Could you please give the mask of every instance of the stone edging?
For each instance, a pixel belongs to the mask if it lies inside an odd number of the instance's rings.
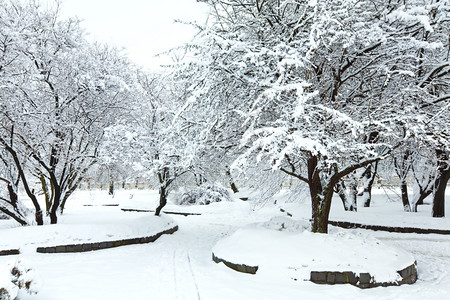
[[[259,267],[257,266],[250,266],[243,264],[235,264],[231,262],[225,260],[214,255],[216,254],[212,253],[212,260],[217,263],[223,262],[226,266],[234,270],[239,272],[252,274],[256,274],[257,271]]]
[[[350,271],[344,272],[316,271],[312,271],[310,275],[310,281],[319,284],[344,284],[348,283],[352,285],[356,286],[360,288],[370,288],[382,286],[382,287],[393,286],[398,286],[404,284],[412,284],[416,282],[417,278],[416,262],[404,269],[396,272],[403,278],[399,281],[389,282],[376,282],[370,274],[371,273],[361,273],[358,275]]]
[[[344,272],[320,271],[312,271],[310,275],[310,281],[319,284],[345,284],[347,283],[362,288],[370,288],[382,286],[384,287],[391,286],[398,286],[404,284],[412,284],[416,282],[417,276],[416,261],[413,264],[397,272],[403,279],[399,281],[389,282],[376,282],[370,274],[371,273],[364,273],[356,274],[350,271]],[[250,266],[243,264],[237,264],[230,262],[218,257],[212,252],[212,260],[217,263],[223,262],[228,267],[239,272],[252,274],[256,274],[259,266]]]
[[[165,211],[161,211],[165,214],[180,215],[186,216],[201,215],[201,213],[195,213],[183,212]],[[121,210],[125,212],[155,212],[155,210],[143,209],[132,209],[122,208]]]
[[[0,250],[0,256],[3,256],[16,255],[20,254],[20,250],[18,249],[12,249],[8,250]]]
[[[64,253],[83,252],[99,250],[122,246],[136,244],[141,244],[153,242],[157,239],[164,234],[172,234],[178,230],[178,226],[174,227],[158,233],[152,236],[146,237],[125,239],[121,240],[89,243],[77,244],[62,245],[47,247],[39,247],[35,250],[39,253]]]
[[[430,234],[437,234],[450,235],[450,230],[430,229],[419,228],[409,227],[393,227],[377,225],[368,225],[362,224],[343,221],[334,221],[328,220],[328,224],[339,227],[347,229],[359,228],[377,231],[384,231],[398,233],[407,233]]]

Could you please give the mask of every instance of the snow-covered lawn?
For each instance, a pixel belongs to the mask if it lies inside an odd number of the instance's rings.
[[[153,209],[157,198],[156,192],[140,191],[118,191],[114,198],[108,197],[105,191],[86,192],[80,190],[67,206],[65,214],[59,218],[60,224],[52,226],[19,228],[9,221],[0,221],[0,249],[17,247],[18,243],[23,253],[21,257],[30,267],[34,268],[42,284],[40,292],[35,295],[21,294],[21,300],[118,299],[356,299],[446,299],[450,293],[450,236],[436,235],[403,234],[331,228],[331,232],[343,232],[344,236],[348,234],[364,235],[369,239],[376,238],[388,245],[395,246],[407,251],[416,259],[419,276],[417,284],[364,290],[348,285],[321,286],[307,281],[295,281],[276,272],[252,275],[235,272],[222,264],[215,264],[211,258],[212,250],[218,242],[248,224],[266,221],[275,216],[287,216],[279,210],[280,206],[291,212],[296,219],[309,217],[310,209],[308,203],[295,204],[278,201],[277,205],[256,206],[251,202],[218,203],[213,205],[182,208],[171,205],[166,210],[187,210],[203,214],[189,217],[174,215],[163,219],[166,223],[173,218],[180,230],[172,235],[163,236],[153,243],[127,246],[91,252],[63,254],[39,254],[32,250],[38,245],[60,243],[67,241],[90,240],[117,235],[127,236],[141,233],[159,225],[149,223],[149,228],[138,228],[132,224],[138,224],[142,218],[154,219],[151,213],[122,212],[120,207],[131,206]],[[362,209],[357,213],[345,213],[340,202],[334,201],[331,218],[338,220],[344,219],[363,223],[378,222],[375,224],[429,227],[433,228],[450,229],[449,218],[431,219],[429,206],[421,206],[419,214],[403,213],[400,202],[390,202],[382,194],[374,196],[373,209]],[[0,266],[15,260],[16,256],[0,256]],[[118,207],[100,206],[117,202]],[[311,252],[311,245],[303,245],[304,250]],[[331,257],[337,250],[330,247],[329,252]],[[62,227],[58,234],[53,228]],[[82,206],[91,203],[95,206]]]

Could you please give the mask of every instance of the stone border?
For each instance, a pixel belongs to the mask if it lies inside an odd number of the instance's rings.
[[[310,276],[310,281],[319,284],[327,284],[331,285],[338,284],[350,284],[363,289],[366,288],[394,286],[398,286],[404,284],[412,284],[416,282],[417,276],[416,261],[413,264],[397,272],[403,279],[399,281],[389,282],[378,282],[374,281],[370,273],[361,273],[357,275],[356,273],[349,271],[344,272],[324,271],[311,271]],[[256,274],[259,267],[257,266],[250,266],[243,264],[237,264],[230,262],[218,257],[212,252],[212,260],[217,263],[223,262],[228,267],[239,272],[251,274]]]
[[[450,235],[450,230],[431,229],[427,229],[411,227],[393,227],[377,225],[368,225],[362,224],[343,221],[334,221],[328,220],[328,224],[339,227],[347,229],[353,229],[358,228],[371,230],[378,231],[384,231],[396,233],[407,233],[430,234],[435,234]]]
[[[136,244],[141,244],[153,242],[157,239],[164,234],[172,234],[178,230],[178,226],[174,227],[158,233],[152,236],[146,237],[125,239],[121,240],[99,242],[78,244],[61,245],[48,247],[38,247],[35,252],[42,253],[64,253],[83,252],[99,250],[122,246]]]
[[[12,249],[8,250],[0,250],[0,256],[3,256],[16,255],[20,254],[20,250],[18,249]]]
[[[256,274],[257,271],[259,267],[257,266],[250,266],[243,264],[235,264],[231,262],[225,260],[214,255],[216,254],[212,253],[212,260],[217,263],[223,262],[226,266],[236,271],[244,273],[252,274]]]
[[[176,215],[191,216],[201,215],[201,213],[196,213],[182,212],[166,211],[162,211],[163,213],[168,214]],[[125,212],[155,212],[155,210],[141,209],[132,209],[122,208],[121,210]]]
[[[89,204],[85,204],[82,206],[87,207],[101,206],[104,207],[117,207],[120,205],[118,204],[103,204],[97,205]]]
[[[411,284],[415,283],[417,279],[417,275],[416,262],[415,263],[397,272],[403,279],[399,281],[389,282],[376,282],[370,274],[371,273],[361,273],[357,275],[353,272],[349,271],[343,272],[321,271],[312,271],[310,275],[310,281],[319,284],[327,284],[331,285],[338,284],[350,284],[358,287],[363,289],[366,288],[394,286],[397,286],[405,284]]]

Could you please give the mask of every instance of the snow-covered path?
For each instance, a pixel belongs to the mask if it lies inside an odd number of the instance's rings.
[[[242,274],[229,269],[221,264],[215,264],[211,258],[211,249],[219,239],[230,234],[246,223],[253,221],[248,217],[237,218],[224,215],[204,215],[202,216],[173,216],[180,228],[175,234],[162,237],[154,243],[142,245],[136,245],[86,253],[45,255],[36,253],[24,255],[45,281],[40,293],[36,295],[24,295],[20,298],[24,300],[119,299],[205,299],[211,300],[230,299],[393,299],[446,299],[450,293],[450,236],[405,234],[375,233],[378,238],[412,251],[417,259],[420,279],[415,285],[363,290],[347,285],[325,286],[304,282],[288,281],[276,277]],[[6,260],[2,257],[0,263]]]

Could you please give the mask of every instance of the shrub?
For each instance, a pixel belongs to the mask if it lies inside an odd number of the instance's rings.
[[[178,198],[177,204],[182,205],[207,205],[214,202],[231,201],[231,199],[228,190],[217,184],[213,184],[205,183],[200,186],[189,191],[182,193]]]
[[[26,290],[30,294],[36,294],[38,291],[39,285],[36,279],[34,270],[26,266],[21,258],[19,258],[13,263],[9,263],[6,268],[0,269],[0,300],[11,300],[16,299],[19,289]]]

